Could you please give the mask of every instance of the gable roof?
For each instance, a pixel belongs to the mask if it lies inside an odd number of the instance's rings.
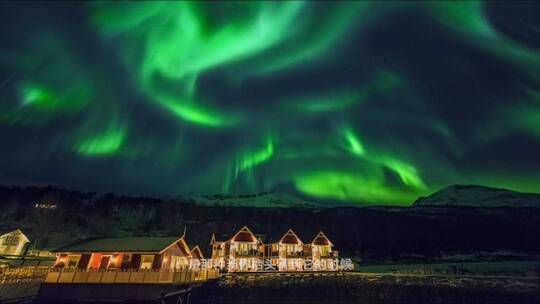
[[[192,257],[199,259],[204,259],[204,257],[202,252],[198,245],[197,245],[191,249],[191,253]]]
[[[304,244],[292,229],[289,229],[283,236],[280,240],[279,243],[282,244]]]
[[[88,252],[152,252],[159,253],[180,241],[182,247],[187,246],[183,238],[173,237],[124,237],[122,238],[93,238],[80,241],[57,249],[53,252],[75,252],[79,253]],[[189,255],[189,247],[187,251]]]
[[[215,243],[219,244],[220,243],[225,243],[230,241],[229,234],[218,234],[217,237],[215,233],[212,233],[211,239],[210,241],[210,245],[212,245]]]
[[[30,242],[30,241],[27,236],[23,233],[21,229],[15,229],[15,230],[4,233],[0,235],[0,238],[11,234],[17,234],[22,237],[25,242]]]
[[[313,245],[329,245],[333,246],[333,244],[331,242],[321,230],[315,237],[312,242]]]
[[[187,257],[191,257],[191,251],[184,237],[182,237],[176,242],[174,242],[172,243],[161,251],[162,252],[166,251],[167,250],[175,245],[177,245],[177,248],[182,255],[182,256]]]
[[[230,240],[232,242],[237,242],[254,243],[258,242],[257,238],[255,236],[249,229],[247,226],[243,226]]]
[[[213,245],[215,243],[221,243],[221,241],[218,241],[214,233],[212,233],[212,236],[210,241],[210,245]]]

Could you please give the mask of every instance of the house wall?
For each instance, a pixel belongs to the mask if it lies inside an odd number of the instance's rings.
[[[162,268],[162,261],[163,259],[161,254],[155,254],[154,257],[152,265],[152,269],[158,269]]]
[[[65,267],[66,260],[67,258],[67,254],[61,254],[57,255],[57,258],[54,265],[56,265],[53,267]]]
[[[82,269],[86,269],[88,266],[90,262],[91,256],[91,254],[82,254],[77,266],[77,268]]]
[[[93,253],[88,264],[88,269],[98,269],[100,265],[101,259],[103,256],[110,255],[111,257],[111,261],[108,268],[111,269],[137,269],[140,267],[141,259],[141,254],[135,253],[125,253],[111,254]],[[152,269],[158,269],[161,262],[161,254],[155,254],[152,265]],[[151,253],[147,255],[152,255]]]
[[[212,259],[216,259],[225,258],[230,254],[230,246],[229,242],[218,242],[213,244],[212,249]]]
[[[141,254],[122,253],[116,254],[90,253],[80,254],[63,253],[58,255],[55,263],[55,267],[65,267],[70,256],[79,256],[79,260],[76,267],[80,269],[99,269],[102,257],[107,256],[111,256],[108,266],[109,269],[125,269],[134,268],[136,269],[140,267],[141,258]],[[154,259],[152,265],[153,270],[161,268],[162,258],[161,254],[154,254]]]
[[[91,253],[90,263],[89,261],[88,269],[98,269],[101,259],[102,255],[99,253],[93,253],[92,255]]]
[[[313,258],[316,259],[328,257],[331,257],[332,255],[332,246],[330,245],[312,245],[312,250]]]
[[[163,254],[162,263],[161,268],[168,269],[187,268],[190,264],[190,257],[186,254],[185,249],[180,248],[183,246],[180,242],[178,242],[167,249]]]

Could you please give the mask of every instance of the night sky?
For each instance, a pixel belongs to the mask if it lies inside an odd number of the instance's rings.
[[[148,2],[17,3],[0,3],[0,183],[10,185],[54,185],[78,190],[160,196],[281,191],[318,201],[404,205],[450,184],[476,184],[540,193],[540,7],[537,3],[495,2],[291,2]]]

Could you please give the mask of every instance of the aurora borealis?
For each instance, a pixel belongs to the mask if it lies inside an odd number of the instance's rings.
[[[165,196],[222,193],[248,193],[272,190],[290,192],[314,200],[363,204],[408,205],[417,198],[454,183],[483,185],[540,193],[540,7],[536,2],[366,2],[255,1],[251,2],[139,2],[1,3],[0,56],[0,184],[50,184],[82,190]]]

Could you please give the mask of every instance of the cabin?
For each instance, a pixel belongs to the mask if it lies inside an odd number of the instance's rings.
[[[269,258],[271,260],[271,264],[280,271],[299,271],[304,270],[304,261],[308,256],[304,254],[304,244],[295,232],[291,228],[276,242],[265,244],[265,258]]]
[[[221,269],[226,269],[230,272],[243,271],[257,271],[259,265],[262,261],[263,253],[263,244],[260,239],[255,236],[248,227],[244,226],[228,240],[224,241],[217,241],[214,234],[211,239],[212,253],[212,259],[217,267]]]
[[[69,268],[95,270],[118,269],[184,269],[190,266],[192,255],[188,245],[183,237],[136,237],[114,238],[97,238],[84,240],[55,250],[57,257],[55,264],[55,268]]]
[[[337,270],[333,260],[338,257],[338,252],[333,249],[333,244],[321,230],[315,237],[311,243],[311,251],[313,263],[313,269],[317,271],[333,271]]]
[[[22,256],[26,247],[30,242],[28,238],[20,229],[17,229],[0,235],[0,255],[15,256]]]
[[[267,242],[263,242],[263,236],[256,237],[250,229],[244,226],[234,235],[228,240],[219,242],[213,234],[211,241],[212,251],[212,260],[215,266],[224,271],[233,272],[256,271],[334,271],[338,270],[335,261],[338,256],[338,252],[333,249],[333,245],[326,235],[321,231],[317,233],[311,243],[304,243],[298,235],[291,228],[284,234],[276,238],[269,238]]]

